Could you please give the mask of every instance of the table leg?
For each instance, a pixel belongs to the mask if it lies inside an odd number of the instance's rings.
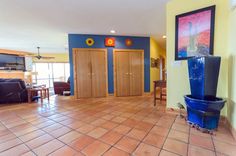
[[[47,93],[47,96],[49,102],[49,89],[50,88],[46,89]]]
[[[28,90],[28,103],[31,103],[31,92],[32,91]]]
[[[154,106],[156,106],[156,83],[154,83]]]
[[[160,101],[162,101],[162,87],[160,87]]]
[[[41,103],[43,103],[43,91],[41,89],[40,92]]]

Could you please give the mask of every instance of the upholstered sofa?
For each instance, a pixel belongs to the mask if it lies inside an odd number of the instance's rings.
[[[0,77],[0,103],[18,103],[27,102],[27,95],[28,97],[26,86],[24,81],[20,79],[1,79]]]

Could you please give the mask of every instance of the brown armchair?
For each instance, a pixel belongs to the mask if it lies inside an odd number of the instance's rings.
[[[54,93],[59,95],[63,95],[63,91],[70,91],[70,83],[66,82],[53,82],[54,86]]]

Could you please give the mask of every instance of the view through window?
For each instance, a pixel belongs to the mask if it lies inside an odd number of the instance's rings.
[[[53,88],[53,82],[56,81],[60,81],[67,82],[68,78],[70,75],[70,70],[69,63],[34,63],[33,66],[33,72],[37,72],[37,75],[33,75],[32,80],[33,78],[33,83],[37,84],[38,85],[45,85],[50,88]]]

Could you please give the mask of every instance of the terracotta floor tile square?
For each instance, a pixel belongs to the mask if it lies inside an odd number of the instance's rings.
[[[189,135],[189,134],[182,132],[174,130],[171,130],[168,135],[168,138],[170,138],[174,139],[188,143]]]
[[[57,118],[51,119],[57,122],[60,122],[68,119],[70,118],[66,116],[62,116]]]
[[[236,146],[231,144],[226,143],[215,140],[214,139],[214,143],[216,151],[217,152],[221,153],[226,155],[233,156],[236,154]]]
[[[9,140],[16,139],[16,135],[12,133],[8,133],[8,134],[1,136],[0,137],[0,144],[5,142]]]
[[[82,126],[75,130],[81,133],[86,134],[96,128],[97,127],[89,124],[86,124]]]
[[[130,127],[124,125],[120,125],[115,128],[113,130],[119,133],[124,135],[128,133],[131,129]]]
[[[111,121],[118,123],[121,123],[125,121],[126,119],[127,121],[127,118],[121,117],[118,116],[118,117],[113,118]]]
[[[125,134],[130,137],[141,141],[145,136],[146,136],[147,132],[136,129],[132,129],[128,134]]]
[[[160,149],[150,145],[143,143],[141,143],[137,148],[133,154],[135,156],[146,156],[144,155],[149,156],[157,156],[159,154],[160,150]]]
[[[55,122],[50,120],[36,125],[34,125],[38,128],[43,128],[48,126],[52,126],[50,125],[55,124]]]
[[[5,130],[0,130],[0,137],[5,135],[13,133],[9,130],[7,129],[3,129]]]
[[[110,120],[116,116],[109,114],[106,115],[102,117],[102,118],[106,120]]]
[[[77,152],[75,150],[68,146],[64,146],[54,152],[48,155],[51,156],[73,156],[77,154]]]
[[[150,145],[160,148],[162,148],[164,144],[166,137],[161,136],[153,133],[149,133],[144,139],[143,142]]]
[[[47,134],[40,136],[25,143],[26,145],[32,149],[34,149],[39,146],[48,142],[54,139],[53,137]]]
[[[85,123],[81,121],[76,121],[74,122],[73,122],[65,126],[71,127],[69,128],[74,129],[78,129],[78,128],[83,126],[84,124],[85,126]]]
[[[61,142],[55,139],[53,140],[34,149],[33,148],[33,153],[34,151],[37,155],[44,156],[45,156],[55,151],[65,145]]]
[[[216,156],[229,156],[221,153],[216,152]]]
[[[168,139],[167,139],[163,147],[163,149],[164,149],[171,152],[178,154],[182,156],[186,156],[187,154],[187,150],[188,146],[187,144],[176,140]]]
[[[23,144],[16,146],[13,148],[11,148],[1,153],[0,152],[0,156],[19,156],[29,151],[30,149],[26,146]]]
[[[172,125],[172,129],[177,130],[182,132],[189,133],[190,128],[188,124],[182,125],[184,124],[179,124],[175,123]]]
[[[113,131],[110,131],[108,132],[101,137],[99,139],[104,142],[110,145],[114,145],[118,140],[120,140],[123,135],[117,132]]]
[[[156,124],[158,120],[154,118],[147,117],[145,118],[141,121],[147,122],[154,125]]]
[[[108,145],[99,141],[94,141],[93,143],[88,146],[84,149],[83,148],[82,153],[86,155],[87,156],[98,156],[104,154],[111,146]]]
[[[71,131],[71,129],[64,126],[60,128],[50,132],[48,133],[50,134],[54,137],[57,138],[61,136],[66,134],[67,133]]]
[[[227,143],[234,145],[236,145],[236,141],[233,137],[232,134],[224,133],[220,133],[216,132],[216,135],[213,136],[213,139],[216,140]]]
[[[115,143],[115,147],[120,149],[129,153],[131,153],[135,150],[139,143],[140,142],[136,140],[126,136],[124,137],[116,144]]]
[[[160,119],[157,123],[156,125],[159,126],[167,128],[170,128],[172,126],[173,122],[168,120]]]
[[[189,145],[188,154],[188,156],[215,156],[215,153],[212,151],[205,149],[203,149],[203,148],[191,145]]]
[[[107,132],[109,131],[103,128],[97,127],[99,128],[96,128],[88,133],[87,135],[88,135],[97,139],[103,135]]]
[[[82,135],[78,132],[74,131],[71,131],[62,136],[57,139],[63,142],[63,143],[68,144],[70,143],[74,140],[80,137]]]
[[[130,127],[134,127],[140,122],[138,120],[132,119],[128,119],[123,122],[121,123],[124,125]]]
[[[168,135],[169,131],[169,129],[164,127],[156,126],[155,126],[151,129],[150,133],[152,133],[166,137]]]
[[[66,126],[74,122],[76,122],[76,120],[71,118],[67,118],[69,119],[61,121],[59,123]]]
[[[20,136],[19,138],[24,142],[26,142],[38,137],[43,135],[46,134],[44,131],[40,130],[35,130],[37,131],[34,131],[25,135]]]
[[[192,145],[198,146],[204,148],[211,150],[214,150],[214,147],[213,142],[211,138],[207,138],[199,136],[192,134],[190,136],[189,143]]]
[[[141,121],[134,127],[137,129],[144,131],[150,131],[153,127],[155,125],[147,122]]]
[[[191,128],[190,130],[190,134],[192,134],[203,137],[207,138],[211,138],[211,134],[205,133],[204,133],[200,131],[195,128]]]
[[[71,143],[70,142],[70,146],[77,150],[77,151],[81,151],[83,149],[87,146],[91,144],[95,141],[95,139],[91,137],[86,135],[82,135],[82,136],[75,140]]]
[[[22,141],[17,138],[10,140],[6,142],[0,144],[0,152],[4,151],[11,148],[20,144],[22,144]]]
[[[114,148],[112,148],[106,152],[103,156],[129,156],[129,154],[128,153],[121,150],[113,147]]]
[[[32,151],[28,151],[30,152],[27,152],[23,154],[19,155],[22,156],[36,156]]]
[[[104,123],[101,125],[101,127],[106,129],[109,130],[110,130],[118,126],[118,124],[114,122],[110,121],[108,121]]]
[[[165,150],[161,150],[160,154],[158,155],[161,156],[180,156],[178,155]]]
[[[62,127],[64,125],[58,124],[60,123],[56,123],[54,124],[53,124],[42,129],[43,130],[47,132],[50,132],[58,129]]]
[[[90,123],[92,124],[90,125],[99,126],[105,123],[107,120],[103,119],[98,119],[96,120]]]

